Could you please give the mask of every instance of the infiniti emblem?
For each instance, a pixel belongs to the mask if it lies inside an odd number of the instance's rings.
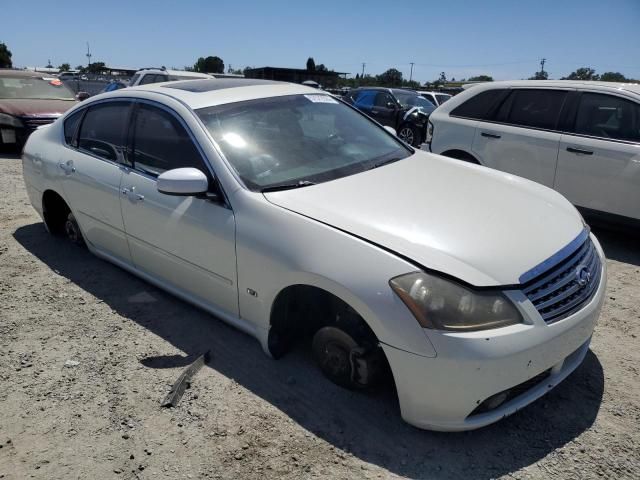
[[[576,268],[575,273],[576,281],[580,287],[584,287],[590,282],[591,278],[591,274],[588,269],[585,265],[580,265]]]

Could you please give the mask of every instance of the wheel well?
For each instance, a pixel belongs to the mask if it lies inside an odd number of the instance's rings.
[[[442,155],[447,157],[456,159],[480,165],[480,162],[472,155],[462,150],[453,149],[455,150],[450,150],[442,153]]]
[[[53,234],[60,234],[64,233],[64,226],[68,216],[70,209],[62,197],[56,192],[52,190],[48,190],[44,192],[42,200],[43,214],[44,220],[49,231]]]
[[[301,341],[310,340],[319,329],[326,326],[335,326],[347,332],[362,346],[372,348],[378,345],[378,341],[373,331],[359,314],[345,302],[333,294],[320,288],[306,285],[292,285],[282,290],[276,298],[271,309],[269,339],[269,351],[274,358],[279,358],[289,351],[296,344]]]

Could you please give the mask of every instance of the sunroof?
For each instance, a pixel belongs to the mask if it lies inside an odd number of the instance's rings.
[[[279,82],[267,80],[240,78],[236,79],[224,78],[219,79],[208,79],[181,81],[170,85],[163,85],[163,88],[172,88],[197,93],[207,92],[217,90],[240,87],[244,87],[262,85],[278,84],[284,82]]]

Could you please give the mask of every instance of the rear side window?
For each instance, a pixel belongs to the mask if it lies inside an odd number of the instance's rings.
[[[64,125],[64,133],[65,141],[69,146],[77,147],[77,139],[75,135],[77,131],[80,120],[85,110],[80,110],[73,114],[65,120]]]
[[[564,101],[567,95],[567,91],[543,89],[518,89],[512,91],[510,95],[500,108],[496,119],[500,122],[521,126],[546,129],[555,129],[557,124]]]
[[[125,163],[125,146],[129,107],[130,102],[109,102],[90,107],[87,112],[81,125],[78,143],[80,149],[104,159],[121,163]]]
[[[142,79],[139,84],[142,85],[163,82],[168,81],[168,75],[160,74],[146,74]]]
[[[175,168],[190,167],[198,168],[209,177],[209,173],[195,145],[186,131],[173,115],[161,109],[145,104],[140,104],[135,117],[134,124],[133,155],[134,167],[150,175],[157,176],[164,172]]]
[[[488,119],[491,112],[498,102],[502,99],[506,92],[506,89],[494,89],[484,91],[474,96],[451,111],[450,116],[456,116],[477,119]]]
[[[576,118],[575,129],[576,133],[604,138],[640,142],[640,104],[611,95],[591,93],[584,93],[581,97]]]
[[[373,107],[375,100],[377,92],[375,91],[364,91],[359,93],[354,102],[357,107]]]

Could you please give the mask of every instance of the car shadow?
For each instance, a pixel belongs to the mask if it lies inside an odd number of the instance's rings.
[[[631,229],[612,229],[599,226],[593,228],[593,232],[599,240],[607,258],[621,262],[632,264],[636,266],[640,266],[640,231]]]
[[[335,447],[396,474],[416,478],[493,478],[513,472],[532,464],[574,439],[594,423],[602,400],[604,385],[602,365],[590,350],[582,366],[564,382],[545,397],[519,412],[493,425],[476,431],[459,433],[442,433],[419,430],[404,423],[400,417],[398,403],[392,387],[368,394],[351,392],[333,385],[320,374],[313,364],[307,349],[301,347],[278,361],[267,358],[255,340],[207,314],[161,291],[132,275],[61,239],[49,237],[41,222],[17,228],[13,237],[28,251],[58,273],[107,304],[120,315],[137,323],[170,343],[183,354],[145,358],[140,363],[149,368],[168,368],[185,366],[206,351],[211,349],[212,359],[209,366],[271,404],[307,430]]]

